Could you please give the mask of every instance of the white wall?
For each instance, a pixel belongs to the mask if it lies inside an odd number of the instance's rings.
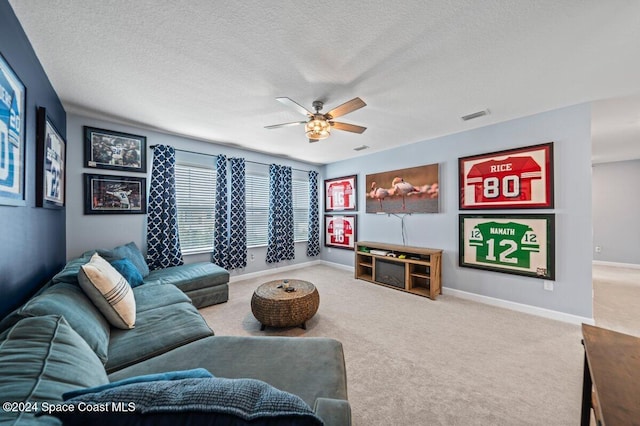
[[[409,245],[444,249],[442,278],[444,287],[588,318],[592,318],[592,297],[591,256],[592,238],[590,105],[583,104],[421,142],[398,148],[328,165],[324,169],[325,179],[358,173],[358,239],[402,244],[401,223],[397,217],[364,213],[365,175],[372,173],[434,163],[440,163],[441,213],[406,216],[405,221]],[[458,158],[466,156],[554,141],[555,175],[555,208],[551,210],[531,210],[507,211],[511,213],[556,213],[556,273],[555,290],[551,292],[543,289],[543,281],[539,279],[458,267],[458,174]],[[354,252],[324,248],[323,260],[353,266]]]
[[[214,155],[220,154],[245,158],[247,160],[269,164],[273,163],[285,165],[298,169],[321,171],[318,166],[224,146],[143,129],[113,123],[73,114],[67,114],[67,198],[66,217],[67,235],[66,242],[67,260],[76,257],[85,251],[97,248],[110,248],[133,241],[146,252],[146,214],[84,215],[83,202],[83,173],[89,173],[146,177],[149,186],[153,156],[150,146],[160,144],[170,145],[179,149]],[[83,125],[147,136],[147,174],[137,173],[126,173],[109,170],[84,168],[84,140]],[[307,262],[320,259],[306,257],[306,243],[296,243],[295,259],[274,264],[266,264],[266,247],[261,247],[249,249],[247,267],[241,270],[232,271],[232,275],[244,274]],[[185,263],[191,263],[197,261],[210,261],[211,256],[207,254],[185,256]],[[255,260],[250,260],[252,253]]]
[[[594,260],[618,263],[633,264],[640,264],[640,220],[640,198],[637,185],[640,180],[640,160],[593,164],[593,222],[594,246],[600,246],[601,252],[593,252]]]

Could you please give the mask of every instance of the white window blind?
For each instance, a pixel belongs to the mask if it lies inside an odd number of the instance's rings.
[[[257,167],[256,165],[250,165],[253,167],[247,167],[245,179],[246,179],[246,190],[245,194],[246,204],[246,215],[247,247],[267,245],[268,237],[269,186],[268,166]]]
[[[247,166],[246,175],[246,209],[247,231],[247,247],[267,246],[268,238],[269,190],[269,183],[268,166],[252,164]],[[294,219],[294,241],[299,242],[308,241],[308,212],[309,194],[308,179],[305,172],[293,171],[292,184]]]
[[[185,254],[201,252],[212,252],[214,243],[214,220],[215,202],[216,172],[214,168],[184,164],[176,164],[175,172],[179,235],[182,252]]]
[[[294,171],[292,184],[293,202],[294,228],[294,241],[299,242],[308,241],[308,227],[309,205],[309,191],[308,178],[305,173]]]

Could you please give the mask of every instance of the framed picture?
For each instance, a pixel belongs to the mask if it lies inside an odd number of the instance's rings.
[[[460,214],[459,219],[459,266],[521,275],[551,280],[555,280],[555,214],[534,214],[510,215],[488,214],[470,215]]]
[[[85,196],[84,209],[85,214],[146,214],[146,178],[123,176],[101,175],[84,173],[84,192]]]
[[[324,219],[325,239],[324,237],[325,246],[353,250],[357,239],[357,215],[325,215]]]
[[[439,163],[414,167],[388,171],[366,175],[366,213],[439,213]]]
[[[459,158],[459,184],[460,196],[459,205],[460,209],[496,209],[535,208],[553,208],[554,203],[553,186],[553,142],[538,145],[468,157]]]
[[[25,86],[0,54],[0,204],[5,205],[22,206],[26,205],[25,184],[25,128],[26,120],[25,116],[26,94]]]
[[[324,181],[325,202],[325,211],[342,211],[357,210],[357,176],[355,175],[331,179],[329,179]]]
[[[85,148],[85,167],[125,171],[146,173],[146,137],[130,134],[84,126]]]
[[[66,143],[60,134],[56,129],[47,115],[45,108],[39,107],[37,113],[37,125],[36,138],[37,142],[36,165],[36,207],[61,208],[65,206],[66,162]]]

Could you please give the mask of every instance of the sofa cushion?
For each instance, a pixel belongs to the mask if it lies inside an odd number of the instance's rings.
[[[66,400],[82,395],[101,392],[110,389],[136,383],[144,383],[158,381],[164,381],[179,380],[191,378],[210,378],[215,377],[205,369],[201,368],[195,368],[195,369],[176,371],[133,377],[89,388],[85,388],[76,390],[63,394],[63,399]]]
[[[122,259],[118,259],[110,262],[111,265],[125,278],[132,288],[134,288],[143,284],[144,284],[143,278],[141,274],[135,266],[130,260],[124,258]]]
[[[153,358],[116,372],[109,372],[109,380],[116,381],[128,377],[189,368],[196,366],[208,369],[215,377],[234,378],[251,378],[264,381],[279,389],[298,395],[312,407],[319,397],[347,400],[346,370],[341,342],[333,339],[312,337],[297,338],[274,336],[213,336],[198,340]]]
[[[149,273],[149,269],[144,256],[140,250],[134,242],[131,242],[126,244],[118,246],[112,249],[104,249],[102,248],[90,250],[83,253],[82,257],[91,257],[93,254],[98,253],[102,257],[109,261],[125,258],[129,260],[138,270],[144,279]]]
[[[131,384],[105,390],[101,392],[86,394],[67,400],[79,408],[84,405],[125,404],[135,404],[135,413],[104,413],[86,412],[80,409],[72,413],[60,413],[55,415],[64,420],[65,425],[106,425],[119,424],[125,418],[139,425],[189,424],[206,425],[278,425],[315,426],[323,424],[322,420],[316,416],[308,405],[297,396],[279,390],[261,381],[250,379],[195,378],[172,381],[159,381]]]
[[[24,318],[0,336],[0,393],[3,401],[34,402],[62,402],[62,394],[76,389],[97,386],[109,382],[102,363],[84,340],[69,325],[63,317],[54,315]],[[29,424],[33,419],[33,414],[23,410],[9,413],[4,412],[2,421],[6,418],[15,420],[10,424]],[[59,424],[54,418],[43,417],[40,423]]]
[[[191,303],[190,298],[177,288],[177,287],[169,285],[161,285],[160,282],[147,282],[145,285],[134,288],[133,291],[135,297],[137,316],[139,317],[140,313],[145,311],[178,303]]]
[[[91,258],[90,262],[81,266],[78,277],[80,285],[87,295],[104,315],[111,325],[123,329],[130,329],[134,327],[136,319],[135,299],[131,288],[127,281],[105,260],[100,255],[96,253]]]
[[[201,338],[213,335],[212,331],[194,306],[188,302],[181,302],[140,312],[136,322],[135,329],[127,330],[112,329],[108,352],[109,357],[105,368],[109,373],[140,362]],[[162,371],[170,371],[176,369],[168,368]],[[195,367],[191,365],[187,369]]]
[[[85,264],[90,261],[91,257],[95,252],[88,253],[88,252],[77,258],[70,260],[65,266],[62,271],[58,272],[52,279],[52,284],[65,283],[79,285],[78,280],[78,273],[80,270],[81,266]]]
[[[146,279],[160,280],[165,284],[171,284],[175,285],[183,291],[186,292],[224,284],[229,282],[229,273],[224,269],[210,262],[199,262],[160,269],[150,272]]]
[[[106,364],[110,332],[110,325],[98,309],[77,285],[62,283],[50,287],[30,300],[3,320],[0,327],[3,330],[14,325],[20,320],[27,317],[34,317],[48,315],[62,315],[69,324],[88,344],[102,362]]]

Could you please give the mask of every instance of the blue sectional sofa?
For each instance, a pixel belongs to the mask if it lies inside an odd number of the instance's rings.
[[[228,273],[214,265],[185,265],[147,273],[141,255],[132,243],[112,250],[97,250],[105,258],[127,257],[144,279],[131,290],[135,299],[135,326],[130,329],[115,328],[79,284],[78,272],[95,252],[89,252],[71,261],[36,295],[0,321],[0,400],[5,403],[0,411],[0,424],[28,425],[33,424],[59,425],[63,424],[154,424],[349,425],[351,421],[350,406],[347,400],[346,373],[341,342],[326,338],[248,337],[216,336],[198,312],[195,303],[206,305],[226,300],[228,293]],[[194,369],[206,373],[207,377],[193,376]],[[238,395],[255,400],[242,400],[236,407]],[[225,289],[206,292],[211,287]]]

